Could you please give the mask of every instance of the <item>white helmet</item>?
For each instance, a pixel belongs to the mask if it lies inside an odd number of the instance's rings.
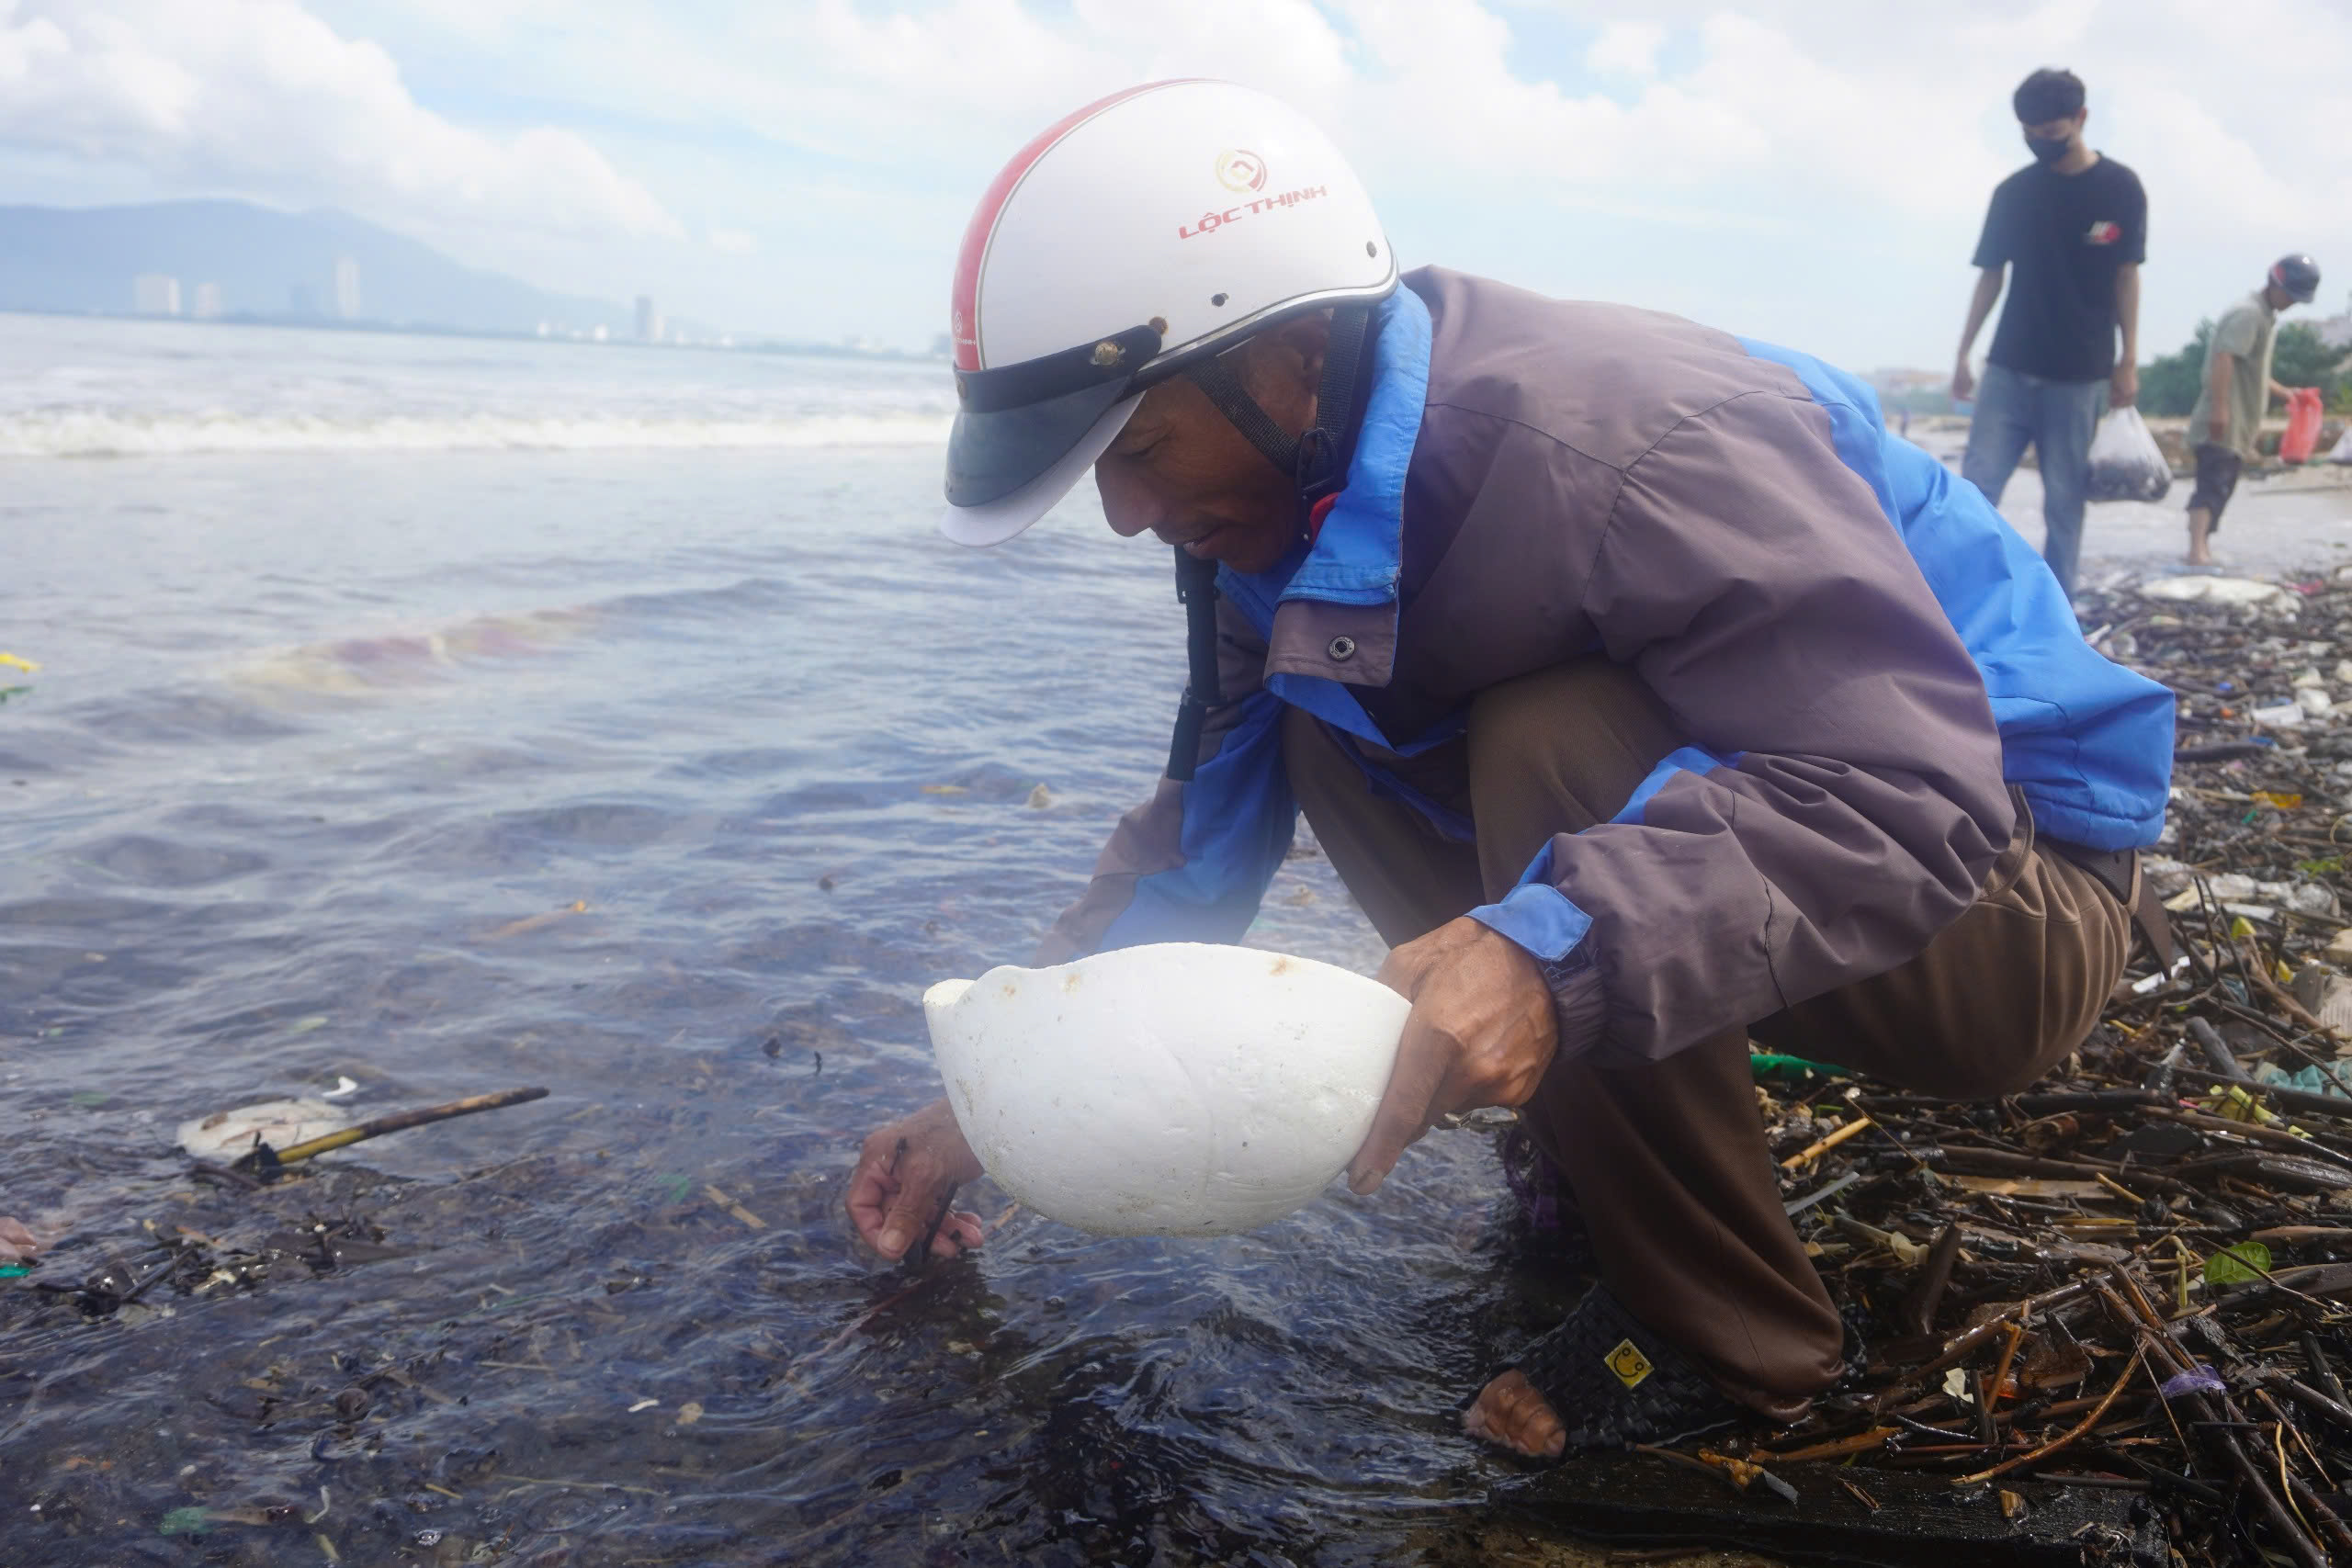
[[[952,321],[958,412],[950,440],[942,531],[961,544],[989,546],[1016,536],[1059,500],[1114,440],[1148,386],[1185,369],[1205,377],[1215,355],[1285,316],[1329,305],[1379,300],[1397,286],[1396,262],[1363,185],[1320,130],[1280,99],[1225,82],[1190,80],[1144,85],[1097,101],[1049,128],[1012,158],[983,196],[963,240],[954,287]],[[1254,430],[1234,408],[1230,376],[1211,394],[1270,456],[1285,436]]]

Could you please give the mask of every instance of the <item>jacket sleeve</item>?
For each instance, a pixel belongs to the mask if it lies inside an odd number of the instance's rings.
[[[1692,743],[1662,761],[1612,821],[1550,839],[1516,889],[1474,915],[1529,950],[1544,966],[1560,1005],[1560,1054],[1608,1067],[1649,1061],[1907,960],[1969,906],[2014,826],[1997,734],[1982,679],[1870,488],[1836,457],[1826,414],[1815,404],[1771,392],[1749,392],[1683,420],[1625,472],[1593,553],[1583,603],[1610,658],[1634,666]]]
[[[1222,706],[1211,713],[1204,730],[1193,780],[1182,784],[1162,777],[1151,799],[1123,818],[1102,852],[1088,887],[1043,938],[1034,962],[1049,965],[1096,952],[1159,942],[1234,942],[1246,931],[1294,837],[1296,810],[1282,758],[1283,702],[1262,687],[1265,645],[1240,613],[1221,598],[1217,605]]]

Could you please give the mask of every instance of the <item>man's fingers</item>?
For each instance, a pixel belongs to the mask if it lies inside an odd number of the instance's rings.
[[[1408,1018],[1396,1065],[1367,1137],[1349,1167],[1350,1190],[1363,1195],[1376,1190],[1407,1147],[1426,1131],[1436,1094],[1443,1081],[1452,1052],[1447,1043],[1434,1032]]]
[[[850,1180],[846,1205],[855,1229],[864,1240],[877,1245],[877,1233],[887,1218],[889,1201],[898,1188],[885,1161],[876,1159],[870,1153],[862,1156]]]
[[[955,1211],[946,1215],[932,1239],[931,1249],[933,1256],[944,1259],[953,1258],[963,1251],[978,1248],[986,1238],[986,1228],[978,1215],[967,1212]]]
[[[887,1216],[874,1244],[878,1253],[893,1260],[900,1258],[936,1213],[939,1201],[938,1182],[926,1172],[922,1178],[902,1180],[889,1201]]]

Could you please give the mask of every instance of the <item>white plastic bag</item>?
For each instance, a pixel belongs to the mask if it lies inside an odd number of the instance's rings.
[[[2326,460],[2331,463],[2342,465],[2352,465],[2352,422],[2348,422],[2338,441],[2329,453]]]
[[[2154,502],[2165,499],[2174,479],[2169,463],[2136,408],[2128,407],[2111,411],[2101,419],[2089,451],[2088,497],[2094,501],[2132,500]]]

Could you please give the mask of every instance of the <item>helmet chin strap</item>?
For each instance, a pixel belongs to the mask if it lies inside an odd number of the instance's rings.
[[[1277,469],[1293,476],[1297,491],[1297,531],[1303,540],[1315,503],[1343,488],[1352,445],[1351,425],[1373,307],[1345,304],[1335,310],[1319,383],[1316,424],[1295,438],[1275,423],[1221,358],[1208,357],[1182,372]],[[1188,682],[1181,699],[1167,773],[1169,779],[1184,783],[1193,777],[1201,739],[1210,714],[1225,705],[1218,669],[1216,623],[1216,562],[1194,558],[1180,546],[1175,553],[1179,597],[1187,612]]]
[[[1351,422],[1373,306],[1349,303],[1335,309],[1319,381],[1316,423],[1294,438],[1274,423],[1222,357],[1211,356],[1187,367],[1182,373],[1206,395],[1211,402],[1279,471],[1292,476],[1297,490],[1298,531],[1304,536],[1313,504],[1343,488],[1352,444]]]

